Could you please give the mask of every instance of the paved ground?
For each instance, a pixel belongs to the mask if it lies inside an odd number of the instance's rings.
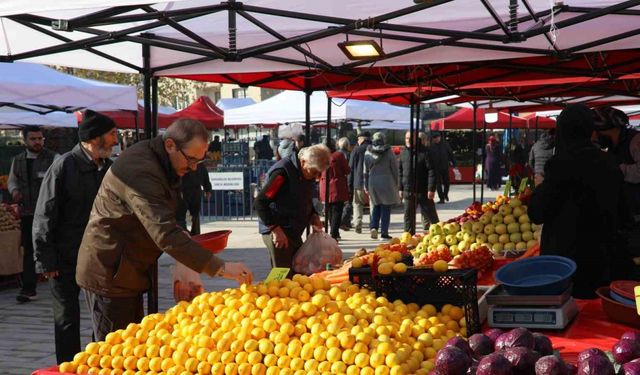
[[[0,374],[7,375],[12,374],[26,375],[39,368],[45,368],[55,364],[55,356],[51,302],[51,296],[47,283],[40,283],[38,287],[38,300],[27,304],[18,304],[15,299],[17,288],[5,288],[0,291]],[[258,234],[256,221],[220,221],[203,225],[203,232],[219,229],[232,229],[233,233],[230,238],[227,250],[222,253],[222,258],[229,261],[245,261],[254,272],[255,279],[259,281],[265,278],[270,269],[268,254]],[[437,205],[440,219],[445,220],[461,213],[463,209],[471,203],[472,191],[471,186],[454,186],[450,194],[451,202],[444,205]],[[159,280],[159,307],[161,312],[174,305],[171,287],[171,276],[170,267],[174,261],[168,256],[161,256],[160,261]],[[370,240],[368,233],[358,234],[350,230],[341,234],[343,240],[340,244],[346,254],[354,252],[362,247],[370,249],[380,241]],[[82,315],[81,330],[83,346],[90,341],[91,331],[83,297],[81,297]],[[392,214],[390,235],[399,236],[403,230],[403,218],[401,209],[395,209]],[[233,282],[221,279],[212,279],[204,276],[205,290],[218,290],[235,286]],[[369,218],[365,215],[365,224]]]

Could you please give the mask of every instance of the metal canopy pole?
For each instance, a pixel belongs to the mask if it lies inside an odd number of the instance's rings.
[[[482,179],[480,196],[480,200],[481,204],[484,203],[484,182],[485,172],[486,150],[486,122],[483,118],[483,133],[482,164],[483,168],[482,169],[482,174],[481,179]]]
[[[477,201],[476,200],[476,179],[475,175],[477,163],[477,146],[476,142],[477,130],[477,110],[478,106],[475,100],[472,105],[473,107],[473,119],[472,142],[473,161],[472,174],[473,198],[473,202]],[[483,167],[484,169],[484,164]]]
[[[151,80],[152,88],[152,103],[151,107],[152,113],[152,117],[151,121],[153,130],[153,135],[154,137],[158,135],[158,125],[157,121],[158,117],[158,78],[153,76]]]
[[[415,118],[414,135],[411,140],[413,144],[411,158],[412,161],[410,165],[411,167],[410,174],[411,178],[410,182],[411,186],[411,204],[413,213],[412,218],[412,234],[416,233],[417,221],[416,217],[417,213],[417,202],[418,194],[424,194],[426,193],[417,191],[417,169],[419,150],[421,143],[419,136],[421,129],[421,114],[420,101],[417,100],[414,111],[415,113]]]
[[[138,118],[139,114],[137,109],[136,111],[133,112],[134,116],[134,121],[135,137],[134,135],[135,142],[138,142],[139,140],[139,125]]]
[[[408,191],[409,196],[403,198],[408,200],[408,212],[410,219],[410,224],[409,231],[413,234],[415,234],[416,221],[415,216],[416,216],[415,203],[415,188],[413,184],[414,179],[412,175],[414,171],[413,165],[416,142],[415,141],[415,128],[414,119],[416,111],[415,108],[415,104],[412,102],[410,106],[410,126],[409,130],[410,134],[410,147],[409,151],[410,159],[409,168],[408,172],[410,177],[409,183],[411,188]]]
[[[331,218],[331,213],[329,210],[330,183],[331,173],[330,169],[325,170],[325,203],[324,207],[325,219],[324,227],[326,233],[329,233],[329,222]],[[332,102],[330,97],[327,97],[327,119],[326,138],[325,143],[328,147],[330,143],[331,131],[331,116]]]

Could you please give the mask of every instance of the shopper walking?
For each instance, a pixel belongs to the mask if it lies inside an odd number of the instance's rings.
[[[456,167],[456,163],[451,146],[449,144],[446,140],[442,139],[442,133],[438,131],[434,131],[431,133],[432,141],[429,150],[436,175],[437,191],[439,200],[438,203],[442,204],[450,200],[448,195],[450,186],[449,173],[449,167]]]
[[[346,157],[341,151],[337,151],[333,145],[333,141],[328,141],[328,147],[331,152],[331,157],[329,167],[323,174],[319,184],[320,190],[320,200],[327,204],[329,217],[325,219],[330,221],[330,235],[337,240],[341,239],[339,231],[341,226],[344,203],[349,200],[348,184],[347,180],[350,170]],[[328,201],[326,201],[327,195],[327,178],[329,179],[328,186],[329,190]]]
[[[594,127],[594,112],[584,105],[574,104],[566,107],[558,118],[555,155],[546,163],[544,181],[534,190],[528,212],[532,221],[537,224],[544,224],[541,240],[541,255],[558,255],[572,258],[578,267],[573,277],[573,296],[577,298],[596,298],[596,288],[607,285],[613,280],[626,278],[632,263],[625,247],[618,246],[617,237],[624,215],[623,175],[613,157],[607,155],[590,142]]]
[[[436,188],[436,175],[427,149],[425,144],[426,140],[426,133],[419,133],[419,138],[416,142],[417,146],[417,161],[415,169],[416,183],[415,193],[417,206],[421,209],[422,227],[425,231],[428,229],[430,224],[439,222],[434,200]],[[400,153],[399,164],[400,197],[404,205],[404,228],[405,232],[413,232],[412,227],[412,219],[410,215],[412,211],[410,206],[411,202],[413,175],[411,167],[411,143],[410,132],[406,132],[405,137],[405,146]]]
[[[392,205],[399,203],[399,196],[398,189],[399,185],[398,164],[395,156],[385,141],[383,133],[378,132],[374,134],[372,143],[368,148],[365,154],[364,167],[364,184],[366,192],[369,196],[372,213],[371,215],[370,232],[372,239],[377,239],[379,232],[382,239],[390,239],[389,231],[390,217],[390,212]]]
[[[13,202],[19,204],[19,211],[21,218],[21,242],[23,249],[23,271],[20,277],[21,288],[16,298],[17,301],[23,303],[33,301],[36,297],[37,275],[35,269],[32,230],[34,213],[40,189],[44,176],[58,154],[45,148],[43,132],[37,127],[27,127],[22,132],[25,150],[14,157],[10,169],[8,183],[8,189],[12,197]]]
[[[112,163],[110,159],[112,149],[118,142],[115,122],[104,115],[87,110],[78,128],[80,143],[55,161],[44,177],[34,216],[33,231],[36,265],[36,269],[48,279],[53,299],[53,307],[56,357],[58,363],[72,360],[75,354],[81,350],[80,333],[80,310],[79,297],[80,289],[75,279],[78,252],[94,201],[103,178]]]
[[[485,171],[485,178],[488,188],[493,191],[497,190],[501,187],[502,179],[502,168],[503,156],[502,149],[496,137],[491,135],[485,148],[485,161],[484,165]]]
[[[341,222],[340,229],[344,231],[349,231],[351,228],[351,223],[353,215],[353,207],[352,203],[353,197],[353,191],[348,190],[349,198],[345,203],[343,209]],[[349,139],[346,137],[344,137],[339,139],[337,143],[338,151],[342,153],[349,164],[350,161],[351,153],[351,145]],[[347,176],[347,182],[350,176],[351,175]]]
[[[544,180],[544,168],[547,162],[553,155],[555,144],[555,129],[550,129],[543,133],[538,141],[537,140],[529,152],[529,166],[533,169],[535,185],[539,185]]]
[[[107,172],[96,197],[79,250],[76,277],[77,284],[85,291],[96,341],[102,341],[109,332],[125,328],[129,323],[139,322],[143,315],[143,294],[151,287],[149,273],[161,254],[165,252],[196,272],[203,272],[213,277],[217,275],[244,283],[252,283],[252,273],[241,263],[225,262],[192,240],[188,234],[176,224],[175,216],[181,177],[189,170],[195,170],[198,164],[204,161],[207,149],[208,131],[198,120],[181,119],[170,125],[163,135],[137,143],[122,154]]]
[[[365,202],[368,201],[365,194],[364,171],[364,166],[365,154],[370,144],[370,134],[367,130],[358,135],[358,145],[353,149],[349,163],[351,173],[349,176],[349,191],[351,191],[353,195],[353,208],[355,233],[362,233],[362,222]]]

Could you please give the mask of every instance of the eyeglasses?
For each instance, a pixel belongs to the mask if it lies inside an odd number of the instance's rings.
[[[205,161],[205,158],[201,159],[197,159],[189,156],[184,153],[182,149],[179,149],[180,152],[188,163],[188,166],[191,167],[197,166]]]

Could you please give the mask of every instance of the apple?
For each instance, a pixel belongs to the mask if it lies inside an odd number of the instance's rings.
[[[533,231],[534,239],[536,240],[540,240],[540,231],[535,231],[534,233]]]
[[[472,251],[477,249],[477,248],[481,245],[477,243],[473,243],[469,246],[471,247],[468,249]]]
[[[467,241],[463,240],[457,244],[457,248],[461,251],[464,251],[468,249],[469,243]]]
[[[524,242],[517,242],[516,245],[515,249],[518,251],[525,251],[527,248],[527,244]]]
[[[491,221],[491,217],[485,214],[480,217],[479,222],[483,224],[484,225],[489,224]]]
[[[499,242],[499,235],[495,233],[488,235],[487,239],[490,244],[494,244]]]
[[[483,228],[484,234],[489,235],[493,234],[495,232],[494,225],[492,224],[487,224],[486,226],[485,224],[484,230]]]
[[[495,243],[494,245],[493,243],[492,249],[493,253],[497,255],[500,255],[504,249],[504,247],[502,243]]]
[[[515,243],[511,242],[507,242],[509,243],[504,244],[504,250],[507,251],[514,251],[516,246]]]
[[[455,236],[458,241],[459,242],[463,240],[464,238],[464,232],[462,231],[458,231],[455,235]]]
[[[524,214],[524,212],[521,207],[515,207],[514,209],[513,207],[512,215],[516,218],[517,218]]]
[[[509,201],[509,206],[513,208],[522,206],[522,201],[516,198],[514,198]]]
[[[539,227],[540,226],[534,223],[532,223],[531,226],[531,230],[535,232]]]
[[[524,223],[520,225],[520,231],[524,233],[524,232],[531,231],[531,224],[529,223]]]
[[[426,252],[426,248],[424,243],[419,243],[416,247],[416,253],[421,254]]]
[[[511,233],[515,233],[520,231],[520,226],[519,224],[514,222],[507,225],[507,232],[511,234]]]
[[[511,233],[509,239],[510,237],[510,242],[517,243],[521,241],[522,241],[522,237],[521,233],[517,232],[513,233]]]
[[[449,249],[452,255],[452,256],[456,256],[460,254],[460,251],[457,245],[452,245]]]
[[[468,232],[472,231],[472,228],[473,222],[469,221],[466,221],[462,226],[463,231],[468,231]]]
[[[504,204],[499,207],[499,213],[503,215],[504,216],[508,215],[512,213],[512,209],[511,206]]]
[[[495,226],[495,233],[499,234],[499,235],[507,233],[507,226],[504,224],[499,224]]]
[[[527,214],[522,214],[518,219],[518,220],[520,224],[529,223],[530,221],[530,220]]]
[[[474,222],[472,226],[472,231],[477,234],[482,233],[483,233],[484,226],[482,223],[478,222]]]
[[[491,219],[491,223],[495,225],[502,224],[504,216],[501,214],[495,214]]]
[[[510,224],[516,222],[516,220],[514,216],[512,215],[506,215],[503,220],[504,224]]]
[[[532,248],[530,247],[534,246],[538,244],[538,241],[534,239],[535,240],[531,240],[527,242],[527,248]]]
[[[455,245],[458,243],[458,242],[455,235],[451,234],[445,237],[446,244],[450,246]]]
[[[473,242],[475,242],[476,234],[474,233],[465,233],[464,236],[464,240],[470,243]]]
[[[435,245],[429,245],[427,248],[427,252],[430,252],[435,251],[436,247]]]
[[[510,240],[509,234],[501,234],[499,237],[499,242],[503,244],[505,244],[509,242]]]
[[[533,232],[529,231],[525,231],[527,232],[522,232],[522,240],[526,242],[531,241],[533,238]]]
[[[431,240],[431,244],[437,246],[444,243],[445,241],[445,240],[444,236],[440,235],[435,235]]]
[[[443,229],[439,222],[438,224],[432,224],[429,228],[429,233],[435,235],[442,235],[443,233]]]
[[[476,235],[476,243],[480,244],[488,242],[487,241],[487,235],[483,233],[481,233]]]
[[[441,244],[436,247],[436,251],[449,251],[449,247],[445,244]]]

